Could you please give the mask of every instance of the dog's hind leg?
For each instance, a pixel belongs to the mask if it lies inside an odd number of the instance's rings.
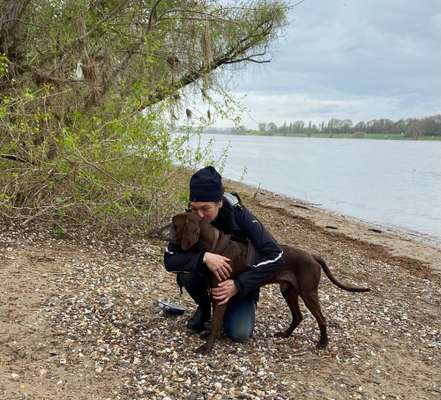
[[[284,331],[277,333],[276,336],[283,337],[289,337],[296,328],[299,325],[303,318],[301,312],[299,305],[298,298],[299,296],[297,291],[294,286],[290,285],[281,284],[280,287],[282,294],[286,301],[291,311],[292,315],[292,321],[289,327]]]
[[[306,306],[310,311],[316,319],[320,330],[320,339],[317,344],[317,348],[322,349],[326,348],[328,343],[326,320],[321,311],[317,290],[316,290],[305,293],[301,293],[301,296]]]

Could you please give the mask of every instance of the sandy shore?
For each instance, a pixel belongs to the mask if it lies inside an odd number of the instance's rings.
[[[227,187],[238,191],[249,208],[264,222],[279,241],[320,254],[340,281],[372,288],[370,293],[351,293],[338,289],[323,275],[319,291],[322,310],[327,320],[330,343],[327,350],[317,350],[315,346],[318,336],[317,323],[302,303],[303,321],[290,338],[281,340],[274,335],[290,324],[290,314],[276,284],[262,288],[253,338],[246,344],[234,343],[224,337],[219,340],[211,356],[201,356],[193,351],[204,342],[186,329],[185,324],[195,305],[187,295],[179,296],[174,275],[166,272],[162,264],[163,243],[154,239],[118,236],[99,238],[93,233],[67,229],[68,236],[61,241],[45,229],[0,228],[0,399],[83,400],[227,400],[238,399],[261,400],[378,400],[439,400],[441,393],[441,353],[440,310],[441,277],[438,273],[440,256],[439,250],[388,231],[376,232],[368,229],[378,229],[349,218],[326,212],[311,205],[261,191],[235,183],[228,182]],[[166,298],[186,306],[187,310],[181,317],[168,317],[157,305],[160,298]]]

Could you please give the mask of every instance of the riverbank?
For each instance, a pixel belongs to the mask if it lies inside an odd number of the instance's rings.
[[[166,273],[162,265],[163,243],[154,239],[121,237],[97,238],[94,233],[71,230],[63,241],[54,237],[46,230],[12,228],[0,230],[0,398],[7,400],[21,398],[53,400],[57,399],[252,399],[256,400],[311,399],[438,399],[441,393],[440,354],[440,308],[441,276],[434,272],[441,258],[435,249],[389,232],[376,232],[368,229],[379,229],[344,217],[328,213],[313,206],[232,182],[226,182],[228,189],[237,190],[251,210],[265,223],[280,242],[298,246],[323,256],[338,279],[352,284],[372,287],[372,292],[361,294],[344,292],[333,285],[323,275],[320,290],[322,308],[328,322],[330,345],[326,351],[317,351],[315,347],[318,331],[315,320],[303,306],[304,320],[290,339],[276,339],[273,334],[291,322],[289,312],[276,285],[262,288],[254,336],[248,344],[235,344],[222,337],[211,356],[203,357],[192,351],[202,343],[200,338],[187,332],[184,324],[194,307],[187,294],[179,297],[173,274]],[[182,304],[189,310],[181,317],[166,317],[157,305],[158,298],[167,298]]]

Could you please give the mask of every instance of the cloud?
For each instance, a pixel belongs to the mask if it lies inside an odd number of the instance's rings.
[[[392,119],[428,115],[441,112],[441,14],[438,0],[427,0],[420,2],[405,2],[397,0],[343,1],[306,1],[294,9],[290,15],[290,26],[271,52],[273,62],[265,65],[248,65],[246,69],[235,74],[230,86],[237,98],[247,95],[243,102],[250,112],[243,120],[251,124],[258,120],[280,122],[301,119],[351,118],[355,121],[386,117]]]
[[[332,96],[313,97],[309,93],[281,94],[269,94],[265,92],[253,92],[248,94],[241,93],[242,103],[247,105],[248,112],[244,114],[242,123],[247,126],[255,126],[260,122],[274,122],[278,125],[295,120],[300,120],[311,121],[316,123],[333,118],[350,119],[354,121],[359,121],[365,119],[374,119],[382,115],[386,110],[390,112],[400,106],[396,98],[379,97],[370,97],[346,96],[342,97]],[[363,111],[359,110],[369,110],[369,112]],[[258,114],[254,110],[259,110]]]

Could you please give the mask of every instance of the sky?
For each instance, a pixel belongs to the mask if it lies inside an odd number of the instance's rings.
[[[306,0],[289,11],[289,23],[282,36],[272,45],[269,54],[273,62],[266,64],[249,64],[233,74],[233,78],[229,83],[229,88],[233,95],[246,109],[242,116],[241,124],[250,127],[257,127],[258,122],[274,122],[278,125],[297,120],[320,122],[333,118],[350,119],[354,122],[383,118],[397,119],[428,116],[441,113],[441,2],[437,0]],[[232,126],[231,121],[216,121],[218,127]]]

